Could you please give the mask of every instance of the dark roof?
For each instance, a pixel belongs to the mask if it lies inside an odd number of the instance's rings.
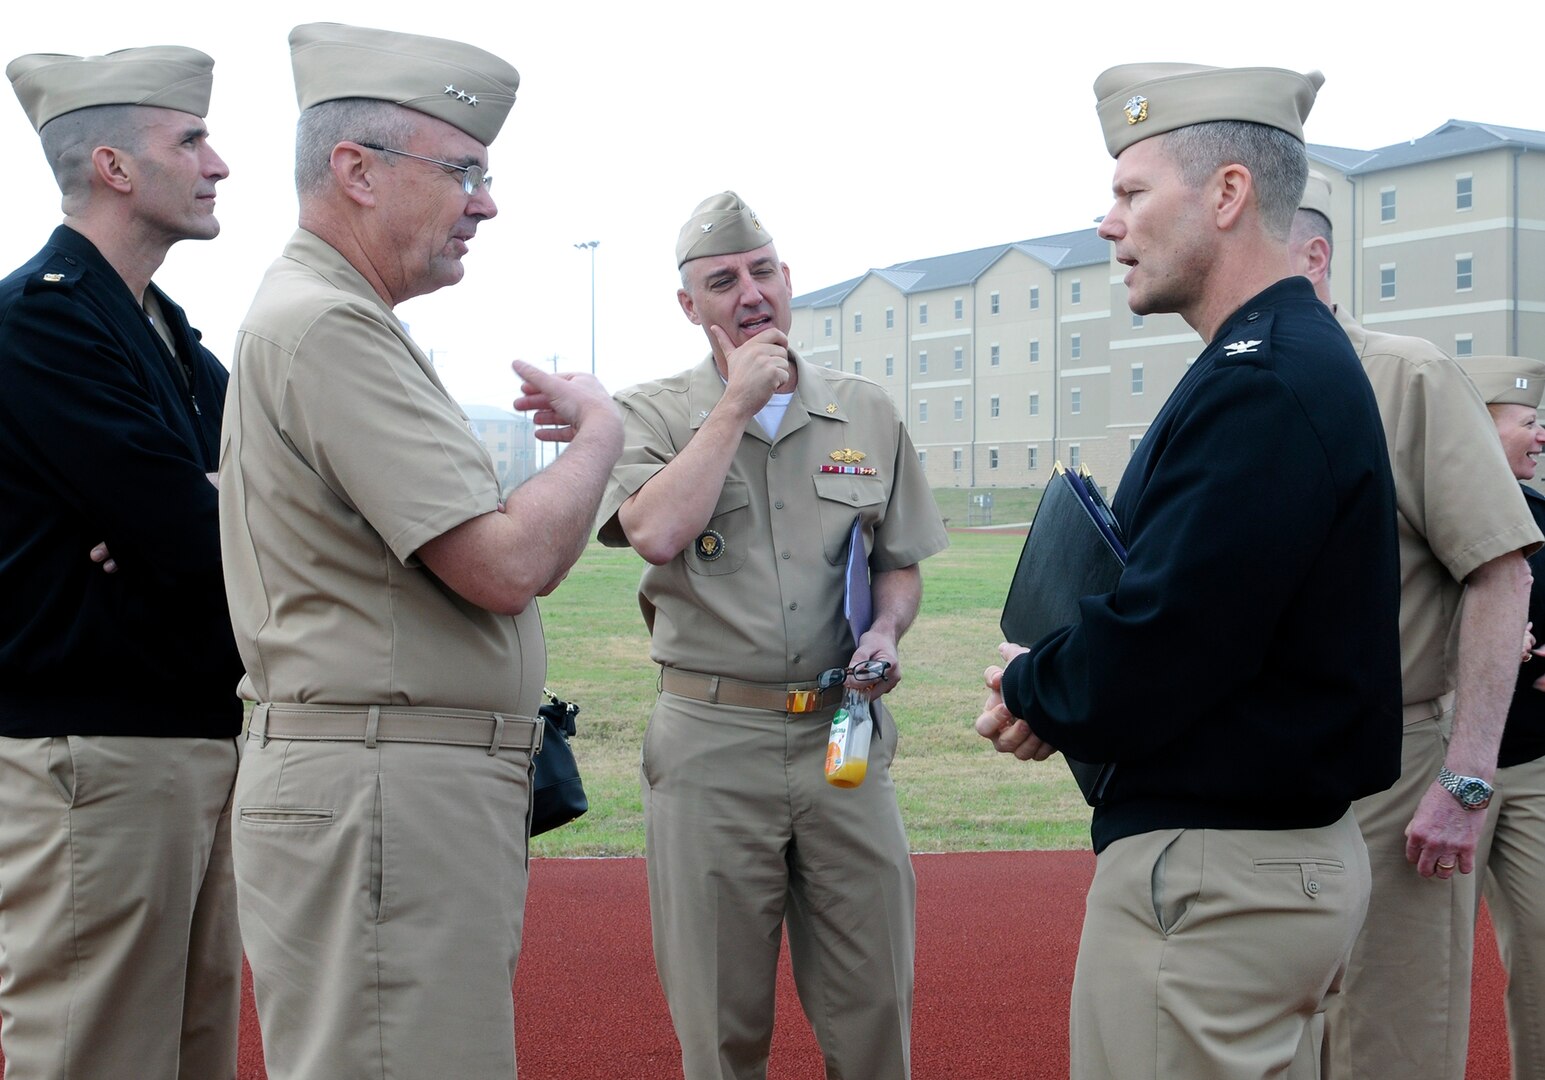
[[[973,284],[989,268],[1011,250],[1017,250],[1055,269],[1107,263],[1109,259],[1109,243],[1098,237],[1095,229],[1083,229],[1039,238],[900,262],[884,268],[875,268],[860,277],[792,298],[791,306],[816,308],[836,306],[869,274],[880,276],[905,295]]]
[[[1516,148],[1535,151],[1545,151],[1545,132],[1455,120],[1450,120],[1428,134],[1415,139],[1380,148],[1369,153],[1367,160],[1346,171],[1353,175],[1371,173],[1451,157],[1503,148]]]
[[[1374,156],[1375,152],[1365,150],[1336,147],[1319,144],[1307,144],[1307,152],[1311,160],[1323,162],[1332,166],[1342,173],[1346,173],[1356,168]]]

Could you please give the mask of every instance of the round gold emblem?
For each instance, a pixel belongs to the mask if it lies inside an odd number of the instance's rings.
[[[724,549],[724,538],[719,532],[710,529],[705,531],[696,538],[695,545],[695,551],[698,557],[705,561],[714,561],[722,556]]]

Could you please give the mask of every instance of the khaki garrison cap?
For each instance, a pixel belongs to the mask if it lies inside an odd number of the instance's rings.
[[[1220,68],[1180,63],[1139,63],[1109,68],[1094,81],[1098,113],[1111,157],[1143,139],[1194,124],[1218,121],[1246,121],[1279,128],[1303,142],[1302,125],[1325,78],[1319,71],[1302,74],[1277,68]]]
[[[1462,370],[1468,375],[1487,404],[1516,404],[1538,409],[1545,394],[1545,363],[1534,359],[1504,356],[1471,356],[1457,358]]]
[[[1322,215],[1329,222],[1331,218],[1331,203],[1332,191],[1329,179],[1322,174],[1311,169],[1308,174],[1305,191],[1300,201],[1298,209],[1313,211]]]
[[[362,98],[391,102],[447,122],[486,145],[493,143],[515,100],[520,76],[513,66],[481,48],[451,40],[331,23],[297,25],[289,36],[298,103],[301,110],[335,99]]]
[[[60,115],[84,108],[111,105],[133,105],[165,108],[205,117],[211,96],[213,59],[199,50],[177,46],[158,46],[119,50],[102,56],[85,57],[61,54],[28,54],[12,60],[5,72],[36,131]]]
[[[676,250],[678,268],[689,260],[717,255],[734,254],[757,249],[772,243],[773,239],[752,210],[731,190],[703,199],[680,230]]]

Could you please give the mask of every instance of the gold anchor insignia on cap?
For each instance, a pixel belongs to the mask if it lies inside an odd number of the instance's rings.
[[[757,231],[761,231],[762,227],[754,212],[748,210],[748,215],[752,224]]]
[[[1148,116],[1148,99],[1141,95],[1134,95],[1125,103],[1124,110],[1129,126],[1146,120]]]
[[[829,456],[834,461],[845,464],[855,464],[865,459],[866,453],[847,448],[831,452]]]
[[[838,410],[838,406],[834,403],[828,403],[825,407],[825,411],[829,414],[835,414]]]

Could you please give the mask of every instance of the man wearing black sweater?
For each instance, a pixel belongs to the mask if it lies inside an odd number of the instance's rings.
[[[230,629],[220,569],[215,473],[226,373],[173,302],[149,280],[174,242],[215,236],[214,189],[227,171],[204,130],[213,60],[192,48],[152,47],[87,58],[48,54],[20,56],[6,69],[60,185],[65,219],[38,254],[0,283],[0,664],[0,1012],[8,1077],[226,1079],[235,1072],[240,966],[228,816],[242,715],[234,688],[242,670]]]
[[[1097,861],[1072,994],[1072,1077],[1261,1077],[1287,1074],[1308,1023],[1340,972],[1368,905],[1369,861],[1349,803],[1394,781],[1399,765],[1398,571],[1392,482],[1376,405],[1355,354],[1306,281],[1290,275],[1286,240],[1308,170],[1301,128],[1321,79],[1286,71],[1143,63],[1110,69],[1094,85],[1109,150],[1116,159],[1114,203],[1099,229],[1124,267],[1128,302],[1135,313],[1177,311],[1206,343],[1141,441],[1112,504],[1130,556],[1115,592],[1083,600],[1082,619],[1025,649],[1002,645],[1007,670],[988,669],[989,700],[975,727],[1001,751],[1040,760],[1056,749],[1087,762],[1115,763],[1092,824]]]

